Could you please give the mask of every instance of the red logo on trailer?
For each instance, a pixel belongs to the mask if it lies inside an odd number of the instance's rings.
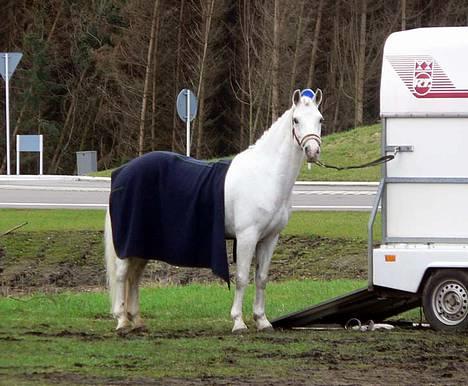
[[[421,61],[416,61],[415,65],[413,83],[414,90],[418,95],[422,96],[427,94],[431,90],[432,82],[432,78],[433,62]]]
[[[406,86],[413,95],[418,98],[468,98],[468,89],[458,89],[435,60],[430,56],[394,55],[396,56],[386,56],[386,58]]]

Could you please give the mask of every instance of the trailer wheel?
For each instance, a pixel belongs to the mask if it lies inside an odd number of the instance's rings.
[[[422,301],[425,317],[435,330],[451,331],[468,329],[468,273],[460,270],[439,270],[429,278],[424,288]]]

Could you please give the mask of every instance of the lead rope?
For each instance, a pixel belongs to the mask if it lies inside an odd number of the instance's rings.
[[[363,164],[347,166],[339,166],[331,165],[324,163],[319,160],[314,161],[312,162],[319,166],[325,168],[334,169],[339,171],[344,170],[357,169],[370,167],[389,162],[395,158],[399,150],[396,146],[394,153],[390,155],[386,155],[381,157],[377,159]]]

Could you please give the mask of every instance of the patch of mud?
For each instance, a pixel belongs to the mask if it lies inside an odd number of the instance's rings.
[[[105,339],[105,336],[101,335],[93,334],[85,332],[76,332],[67,330],[64,330],[54,333],[46,331],[28,331],[24,332],[24,335],[28,335],[49,338],[55,338],[59,337],[72,338],[86,341],[90,341],[101,340]]]
[[[65,373],[51,367],[20,375],[15,374],[13,379],[2,378],[2,370],[9,368],[0,366],[0,384],[17,384],[20,377],[26,382],[32,380],[40,384],[95,385],[210,385],[416,385],[436,384],[451,385],[466,385],[468,368],[468,337],[463,334],[444,334],[431,331],[396,329],[389,332],[314,331],[278,331],[266,334],[260,333],[247,334],[241,337],[225,336],[207,331],[180,331],[154,334],[150,333],[144,336],[145,343],[150,342],[155,357],[143,366],[137,350],[122,351],[105,364],[107,376],[102,375],[102,368],[98,371],[78,358]],[[181,337],[201,338],[205,342],[207,337],[215,338],[209,342],[220,346],[217,356],[194,368],[187,366],[193,377],[158,377],[158,354],[170,349],[179,349],[183,346],[174,341]],[[75,339],[95,339],[93,334],[64,330],[54,334],[30,332],[41,339],[60,337]],[[101,338],[105,339],[116,339],[110,334]],[[222,376],[215,375],[227,372],[232,375]],[[155,373],[147,372],[154,367]]]

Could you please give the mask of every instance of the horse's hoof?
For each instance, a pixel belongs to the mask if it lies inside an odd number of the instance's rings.
[[[261,317],[255,317],[255,315],[254,314],[254,319],[256,324],[257,330],[258,331],[263,331],[268,332],[273,331],[273,328],[271,324],[265,316]]]
[[[248,332],[248,329],[244,322],[236,324],[235,324],[232,330],[232,333],[235,334],[242,334]]]

